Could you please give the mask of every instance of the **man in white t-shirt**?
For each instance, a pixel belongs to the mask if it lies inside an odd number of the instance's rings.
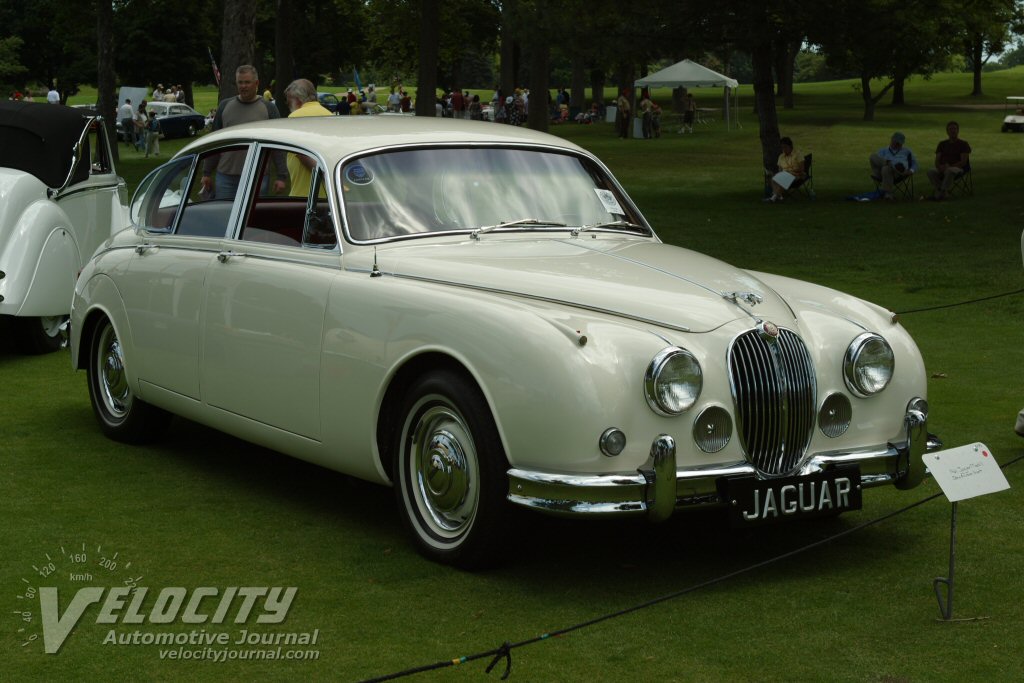
[[[59,92],[54,88],[56,87],[51,87],[47,94],[47,102],[51,104],[59,104],[61,99]]]
[[[135,144],[134,125],[134,113],[130,98],[125,100],[118,111],[118,117],[121,122],[125,138],[125,142],[131,147]]]

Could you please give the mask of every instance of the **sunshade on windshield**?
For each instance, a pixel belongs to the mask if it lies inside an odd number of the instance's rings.
[[[81,110],[61,105],[16,101],[0,101],[0,166],[30,173],[50,188],[61,188],[65,183],[74,161],[73,152],[86,127],[95,116],[95,112],[85,113]],[[88,176],[88,165],[80,165],[74,181],[83,180]]]

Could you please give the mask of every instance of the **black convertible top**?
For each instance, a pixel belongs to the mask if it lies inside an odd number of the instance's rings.
[[[19,101],[0,101],[0,166],[24,171],[34,176],[51,188],[58,189],[64,186],[75,162],[75,151],[78,143],[96,115],[95,111],[77,109],[60,105]],[[89,167],[87,163],[78,165],[73,183],[88,178]],[[84,157],[88,160],[88,147],[83,147]],[[83,140],[88,146],[88,136]]]

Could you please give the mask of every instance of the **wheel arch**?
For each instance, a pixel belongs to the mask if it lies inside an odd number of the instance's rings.
[[[99,307],[95,307],[88,312],[81,325],[78,348],[86,351],[85,353],[79,352],[76,356],[74,366],[76,370],[83,370],[87,369],[88,361],[88,351],[91,347],[93,337],[101,321],[105,318],[109,320],[114,324],[112,317],[105,309]]]
[[[498,430],[499,438],[502,442],[503,447],[507,447],[491,399],[478,378],[463,361],[450,354],[440,350],[428,350],[408,358],[394,372],[383,395],[378,412],[375,434],[378,458],[381,469],[394,482],[393,461],[391,446],[394,430],[400,428],[402,418],[401,409],[408,390],[417,379],[429,373],[444,370],[460,375],[479,389],[487,404],[487,409]]]

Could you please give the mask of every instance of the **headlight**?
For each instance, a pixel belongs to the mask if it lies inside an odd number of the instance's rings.
[[[844,361],[844,377],[847,386],[853,394],[862,398],[874,395],[882,391],[888,384],[892,377],[894,369],[894,355],[890,346],[881,336],[871,333],[864,333],[853,340],[846,353]]]
[[[679,415],[691,407],[699,397],[702,387],[702,371],[695,357],[688,351],[675,347],[670,347],[660,352],[651,362],[645,374],[645,395],[648,403],[653,410],[660,415],[669,416]]]

